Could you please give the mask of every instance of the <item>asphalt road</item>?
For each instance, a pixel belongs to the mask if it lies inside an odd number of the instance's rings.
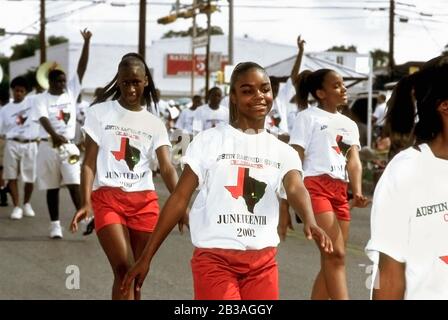
[[[87,237],[80,234],[70,234],[67,229],[74,211],[67,189],[61,189],[61,221],[65,229],[63,240],[53,240],[48,237],[49,217],[47,212],[45,192],[36,191],[33,196],[32,204],[36,212],[36,217],[13,221],[9,219],[9,214],[12,209],[11,202],[9,207],[0,207],[0,299],[110,299],[113,276],[111,269],[94,233]],[[157,254],[153,262],[149,277],[143,287],[142,299],[183,299],[188,300],[193,298],[192,276],[190,269],[190,260],[193,250],[188,233],[182,235],[174,229]],[[295,225],[295,230],[288,233],[286,241],[280,244],[278,254],[280,274],[280,299],[309,299],[314,278],[319,268],[319,252],[314,242],[305,240],[300,225]],[[360,210],[356,209],[352,213],[351,233],[348,245],[346,266],[351,299],[368,299],[369,291],[365,284],[369,276],[367,267],[370,263],[363,250],[369,235],[369,222],[370,208]],[[157,177],[156,188],[159,192],[160,204],[164,202],[167,196],[166,190]]]

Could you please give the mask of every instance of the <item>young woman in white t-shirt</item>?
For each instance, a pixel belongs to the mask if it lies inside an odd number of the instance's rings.
[[[388,109],[386,117],[386,127],[390,132],[409,136],[415,141],[414,145],[398,153],[387,166],[375,190],[371,216],[371,238],[366,248],[367,255],[379,266],[373,289],[373,299],[448,299],[448,57],[440,56],[425,63],[419,71],[400,80],[394,89],[394,93],[388,103]]]
[[[209,129],[198,134],[190,144],[183,160],[185,167],[178,184],[163,208],[160,219],[151,239],[137,263],[127,275],[122,287],[124,292],[128,292],[131,282],[136,279],[138,288],[142,286],[154,254],[185,211],[194,191],[199,187],[200,191],[190,212],[190,231],[195,250],[191,261],[196,299],[279,299],[278,270],[275,256],[279,238],[277,231],[279,211],[278,195],[285,190],[292,208],[301,213],[306,237],[310,239],[314,238],[323,251],[332,252],[332,245],[328,236],[316,224],[311,208],[310,199],[302,181],[300,160],[293,149],[264,130],[265,118],[272,106],[272,92],[268,76],[263,68],[253,62],[239,63],[233,71],[230,88],[230,124]]]
[[[348,238],[350,218],[350,210],[347,195],[347,190],[349,183],[354,197],[352,206],[365,207],[369,202],[363,194],[361,188],[362,168],[358,152],[360,147],[358,130],[355,122],[338,112],[338,108],[347,103],[346,89],[341,76],[331,69],[320,69],[314,72],[308,71],[303,71],[300,76],[298,84],[298,99],[301,104],[306,103],[310,92],[319,105],[311,107],[297,114],[289,142],[296,150],[303,164],[305,177],[304,182],[310,195],[317,224],[331,237],[334,245],[334,251],[330,253],[322,251],[321,258],[321,269],[313,286],[312,299],[349,299],[348,293],[345,268],[345,244]]]
[[[170,160],[170,144],[165,126],[161,120],[146,109],[155,96],[154,84],[148,68],[142,57],[137,54],[131,53],[125,55],[120,62],[117,75],[104,89],[104,93],[94,101],[93,105],[86,110],[86,117],[83,129],[86,137],[85,141],[86,147],[81,179],[82,199],[82,207],[74,215],[71,226],[72,233],[77,231],[79,221],[89,216],[93,209],[95,220],[95,229],[101,245],[113,269],[114,277],[112,292],[112,299],[140,299],[140,291],[131,291],[124,294],[120,291],[120,285],[130,266],[129,257],[138,260],[157,222],[159,211],[157,195],[155,191],[149,164],[152,153],[156,153],[159,161],[161,175],[169,191],[173,191],[178,179],[177,174]],[[111,96],[112,100],[106,101]]]

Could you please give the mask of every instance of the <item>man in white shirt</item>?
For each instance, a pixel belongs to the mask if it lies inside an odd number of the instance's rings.
[[[209,90],[208,95],[208,103],[199,107],[196,111],[194,116],[193,127],[193,132],[197,133],[210,128],[215,127],[219,125],[225,124],[229,122],[229,108],[225,108],[220,104],[222,99],[222,90],[218,87],[214,87]]]
[[[194,95],[192,101],[192,105],[190,108],[186,108],[181,111],[174,128],[182,130],[184,134],[185,133],[191,135],[193,134],[193,123],[195,112],[196,111],[198,107],[202,105],[202,100],[201,96],[197,95]]]
[[[377,98],[377,104],[374,112],[372,115],[372,123],[374,127],[374,132],[376,137],[377,137],[381,136],[382,130],[385,122],[386,108],[386,97],[384,94],[380,94]]]
[[[85,72],[88,60],[91,32],[85,29],[81,32],[84,42],[75,77],[66,84],[66,76],[64,72],[56,69],[49,72],[49,90],[41,94],[36,100],[36,111],[33,118],[41,123],[39,150],[37,160],[37,165],[39,169],[37,180],[39,189],[47,191],[47,204],[51,219],[50,238],[63,238],[59,217],[59,190],[61,185],[65,185],[68,189],[76,210],[80,210],[80,166],[79,162],[71,164],[60,156],[61,146],[67,146],[74,143],[76,124],[76,101],[81,89],[81,82]]]
[[[9,103],[0,110],[0,134],[7,140],[4,149],[3,167],[3,172],[2,176],[3,180],[8,181],[8,185],[14,206],[14,208],[9,217],[14,220],[19,220],[24,215],[32,218],[35,214],[31,206],[30,201],[36,176],[36,161],[37,149],[38,127],[37,123],[33,122],[30,117],[34,106],[33,99],[26,96],[29,91],[29,86],[27,80],[23,77],[16,77],[11,82],[11,87],[13,94],[13,102]],[[19,195],[17,181],[19,175],[24,183],[24,201],[23,210],[19,205]]]

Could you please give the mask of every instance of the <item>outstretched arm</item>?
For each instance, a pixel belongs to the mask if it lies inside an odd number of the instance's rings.
[[[165,204],[160,214],[159,220],[153,233],[151,238],[147,243],[141,256],[136,263],[126,275],[122,283],[121,289],[123,293],[127,293],[135,279],[136,281],[135,290],[139,291],[147,275],[152,258],[162,243],[184,214],[186,210],[193,193],[198,185],[198,178],[189,166],[186,165],[177,185]]]
[[[298,47],[299,50],[293,67],[291,72],[291,76],[292,83],[295,87],[298,80],[299,73],[303,55],[304,51],[304,48],[305,40],[302,40],[300,34],[297,39],[297,43]]]
[[[317,226],[316,220],[315,220],[311,204],[309,193],[303,183],[299,172],[295,170],[291,170],[284,176],[283,183],[287,195],[288,203],[292,206],[296,213],[300,215],[300,217],[304,224],[304,232],[307,239],[314,239],[321,248],[326,252],[332,252],[333,248],[331,240],[324,230]]]
[[[92,34],[86,27],[81,33],[82,36],[84,40],[84,42],[80,58],[78,63],[77,72],[79,79],[80,82],[82,82],[83,77],[85,73],[88,62],[89,54],[90,39],[92,35]]]

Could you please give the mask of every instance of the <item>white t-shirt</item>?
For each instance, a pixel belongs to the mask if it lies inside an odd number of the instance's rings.
[[[297,114],[290,137],[290,144],[302,146],[305,151],[305,157],[303,165],[305,177],[310,176],[317,176],[325,174],[337,179],[348,181],[346,170],[346,152],[350,146],[356,145],[360,149],[359,132],[356,123],[347,117],[339,113],[330,113],[318,107],[310,107],[307,109]]]
[[[297,170],[301,173],[301,163],[297,153],[289,146],[265,131],[257,134],[247,134],[227,124],[204,131],[198,134],[189,145],[182,162],[189,165],[198,178],[200,191],[195,200],[190,213],[190,228],[193,245],[200,248],[218,248],[242,250],[259,249],[278,246],[279,241],[277,230],[279,215],[279,207],[278,196],[281,191],[283,178],[290,170]]]
[[[32,113],[35,106],[33,103],[34,97],[26,97],[22,102],[18,103],[11,102],[1,108],[0,115],[0,134],[5,136],[6,139],[10,139],[15,138],[23,140],[32,140],[37,139],[39,131],[39,124],[32,120]]]
[[[76,104],[77,112],[76,121],[77,119],[74,142],[77,144],[82,142],[82,135],[81,128],[84,124],[85,118],[85,113],[90,104],[86,100],[85,102],[84,100],[79,103]]]
[[[281,120],[279,124],[279,129],[283,132],[289,132],[288,129],[289,125],[288,110],[288,105],[286,105],[284,101],[277,97],[273,102],[272,110],[274,110],[279,116]]]
[[[56,133],[65,137],[66,139],[71,140],[75,137],[77,111],[76,110],[76,101],[81,90],[81,86],[78,75],[75,75],[67,84],[66,91],[60,95],[52,95],[47,91],[37,96],[36,95],[36,104],[35,113],[32,118],[37,122],[42,116],[48,118],[51,125]],[[41,125],[39,137],[45,139],[49,137],[49,134]]]
[[[375,125],[379,126],[383,126],[385,121],[386,107],[386,103],[382,103],[377,105],[373,114],[373,116],[377,119],[375,123]]]
[[[210,108],[208,103],[197,108],[194,116],[193,127],[193,131],[198,132],[220,125],[224,124],[229,123],[229,108],[226,108],[220,105],[218,109],[214,110],[215,109]]]
[[[435,157],[427,144],[422,144],[419,151],[412,147],[403,151],[393,158],[386,168],[375,190],[371,215],[371,238],[366,248],[366,252],[373,262],[378,263],[379,251],[406,265],[405,272],[406,286],[405,299],[448,299],[448,161]]]
[[[175,127],[179,129],[184,130],[182,131],[189,134],[193,134],[193,124],[195,112],[197,109],[193,110],[189,108],[187,108],[182,110],[176,123]]]
[[[161,146],[170,144],[165,126],[161,120],[149,112],[145,108],[137,112],[126,110],[115,100],[91,106],[86,111],[86,119],[82,130],[94,140],[99,147],[97,159],[96,174],[93,186],[93,191],[103,186],[118,187],[127,192],[149,190],[154,190],[150,161],[152,153]]]

